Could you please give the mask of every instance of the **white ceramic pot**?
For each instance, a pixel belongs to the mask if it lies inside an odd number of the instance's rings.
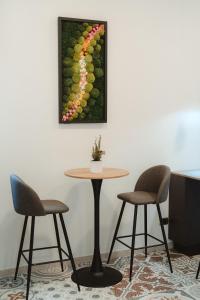
[[[101,173],[103,170],[103,166],[102,161],[91,161],[90,164],[90,171],[94,173]]]

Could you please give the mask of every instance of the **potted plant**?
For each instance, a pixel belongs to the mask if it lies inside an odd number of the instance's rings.
[[[92,148],[92,159],[90,169],[91,172],[96,173],[102,172],[103,168],[101,158],[105,153],[105,151],[101,150],[101,134],[98,139],[98,140],[96,139],[93,147]]]

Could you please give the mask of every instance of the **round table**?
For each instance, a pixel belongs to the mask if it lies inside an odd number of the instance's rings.
[[[100,192],[103,179],[110,179],[123,177],[128,175],[129,173],[127,170],[114,168],[103,168],[103,171],[100,173],[93,173],[87,168],[81,168],[79,169],[75,169],[69,170],[64,173],[67,176],[75,178],[84,179],[90,179],[92,183],[94,196],[94,249],[92,263],[90,267],[85,267],[77,270],[77,277],[73,272],[72,276],[72,280],[77,283],[77,280],[80,285],[88,287],[104,287],[114,285],[122,280],[122,274],[117,270],[110,267],[106,267],[102,265],[100,250],[99,237],[99,208]]]

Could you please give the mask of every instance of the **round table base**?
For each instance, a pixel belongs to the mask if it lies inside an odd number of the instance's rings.
[[[111,286],[116,284],[122,280],[122,275],[119,271],[109,267],[103,267],[103,272],[101,273],[93,273],[90,271],[90,267],[87,267],[77,270],[77,279],[76,277],[74,273],[73,273],[71,277],[74,282],[77,283],[77,280],[80,285],[87,287],[96,287],[96,288],[100,287],[104,287]]]

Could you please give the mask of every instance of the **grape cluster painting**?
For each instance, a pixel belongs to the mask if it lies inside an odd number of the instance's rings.
[[[59,42],[59,123],[105,123],[107,119],[107,56],[106,50],[107,44],[107,23],[103,21],[85,20],[58,17],[59,25],[59,34],[58,38]]]

